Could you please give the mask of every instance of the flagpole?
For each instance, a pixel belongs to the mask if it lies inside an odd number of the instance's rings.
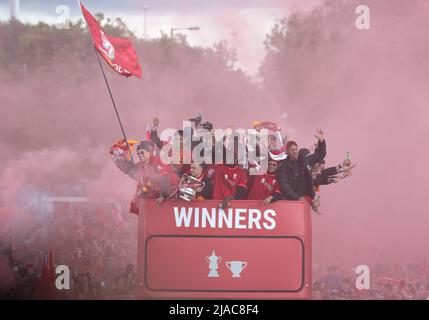
[[[132,163],[133,162],[134,162],[131,149],[122,124],[116,105],[114,98],[112,93],[106,76],[100,60],[99,55],[94,46],[94,51],[96,56],[106,84],[107,88],[109,92],[112,103],[118,120],[120,127],[128,148]]]
[[[122,124],[116,105],[114,98],[112,93],[106,76],[101,62],[99,58],[99,55],[95,47],[91,32],[89,29],[88,24],[84,18],[87,30],[90,36],[93,48],[98,62],[101,70],[112,102],[118,121],[124,138],[129,152],[131,161],[134,162],[131,149]],[[82,10],[81,4],[80,0],[77,0],[79,7]]]

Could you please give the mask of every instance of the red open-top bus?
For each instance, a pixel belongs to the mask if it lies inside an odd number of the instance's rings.
[[[140,205],[138,241],[138,288],[136,292],[137,298],[147,299],[311,299],[311,247],[311,210],[307,201],[279,201],[268,206],[262,205],[260,201],[244,200],[230,202],[232,206],[224,210],[219,208],[219,201],[166,201],[160,207],[152,200],[142,200]]]

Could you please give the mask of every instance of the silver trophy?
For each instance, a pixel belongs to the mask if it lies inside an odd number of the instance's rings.
[[[178,189],[179,193],[179,197],[184,200],[189,201],[193,200],[196,196],[197,193],[196,189],[199,188],[204,188],[205,184],[205,183],[187,174],[184,174],[181,179]]]
[[[209,267],[210,273],[209,271],[208,277],[219,277],[219,274],[217,270],[219,267],[218,263],[220,263],[222,259],[221,257],[217,256],[216,255],[214,249],[211,256],[206,256],[206,262],[209,263]]]

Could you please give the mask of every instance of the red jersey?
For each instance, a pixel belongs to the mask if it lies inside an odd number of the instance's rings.
[[[225,165],[221,164],[215,166],[215,170],[213,176],[213,190],[212,199],[217,200],[222,200],[227,197],[234,197],[236,193],[239,186],[247,188],[247,177],[245,173],[239,166],[229,167]]]
[[[276,174],[267,172],[263,175],[258,175],[254,176],[252,185],[247,199],[250,200],[263,200],[270,196],[274,195],[274,193],[281,193],[277,179]]]

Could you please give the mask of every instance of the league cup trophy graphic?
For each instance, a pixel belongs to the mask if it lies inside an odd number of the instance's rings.
[[[205,184],[206,183],[202,182],[195,178],[187,174],[184,174],[180,182],[178,189],[180,195],[178,196],[182,199],[187,200],[185,201],[190,201],[194,199],[197,193],[196,188],[204,188]]]
[[[229,261],[225,263],[232,273],[233,274],[232,277],[240,277],[240,274],[244,269],[247,265],[247,262],[241,261]]]
[[[222,259],[221,257],[216,256],[214,250],[213,250],[211,256],[206,256],[205,260],[209,263],[209,267],[210,271],[208,275],[208,277],[219,277],[219,275],[217,271],[218,267],[218,263],[220,263]]]

